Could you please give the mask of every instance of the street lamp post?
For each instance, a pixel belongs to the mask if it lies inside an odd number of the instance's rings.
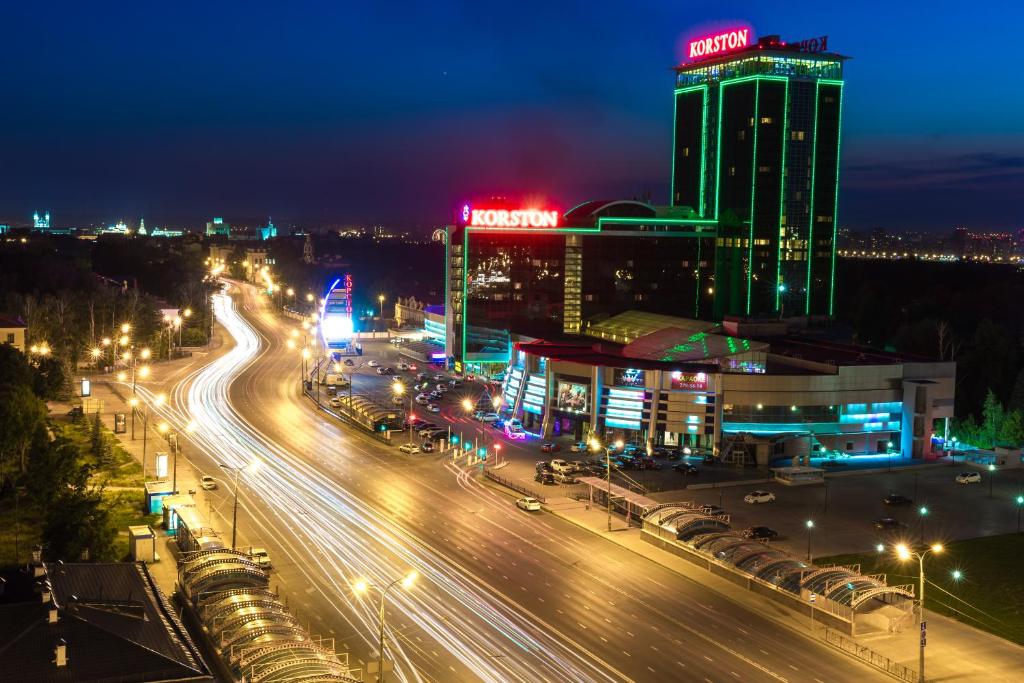
[[[1021,533],[1021,516],[1022,508],[1024,508],[1024,495],[1018,495],[1015,499],[1016,504],[1017,508],[1017,534]]]
[[[943,546],[937,543],[920,552],[911,551],[905,544],[900,544],[895,547],[898,558],[903,561],[913,558],[917,558],[919,565],[919,616],[922,626],[926,623],[924,613],[925,582],[924,559],[929,553],[940,554],[943,550]],[[923,627],[919,647],[919,683],[925,683],[925,630]]]
[[[806,558],[809,563],[811,560],[811,554],[812,532],[815,524],[813,520],[807,519],[805,524],[807,531],[807,556]]]
[[[921,538],[922,544],[926,536],[926,530],[925,525],[927,516],[929,513],[929,508],[926,506],[921,506],[919,509],[920,520],[921,534]]]
[[[997,467],[993,464],[988,464],[989,478],[989,498],[993,498],[993,493],[994,475]]]
[[[610,533],[612,529],[612,509],[611,488],[610,473],[611,475],[610,456],[612,445],[604,446],[606,458],[606,497],[607,529]],[[602,447],[596,439],[590,442],[592,450],[597,451]],[[623,441],[619,440],[614,443],[616,450],[620,450],[624,447]]]
[[[259,460],[255,460],[246,466],[231,466],[219,464],[222,469],[233,471],[234,478],[233,508],[232,521],[231,530],[232,528],[231,546],[232,550],[236,550],[237,530],[238,494],[238,479],[240,471],[247,470],[254,473],[258,468],[259,464]]]
[[[359,580],[352,586],[357,594],[365,594],[371,587],[380,593],[379,618],[378,683],[382,683],[384,679],[385,618],[385,603],[387,595],[393,587],[400,584],[403,588],[408,589],[412,587],[418,575],[416,571],[412,570],[406,576],[394,580],[382,588],[374,584],[370,584],[364,580]]]
[[[383,304],[385,300],[385,296],[382,294],[378,296],[379,305],[380,309],[380,317],[383,323]]]
[[[146,472],[147,446],[148,436],[148,405],[144,405],[144,409],[142,418],[143,424],[143,446],[142,465],[143,477],[145,480]],[[157,407],[162,406],[166,399],[166,394],[160,394],[155,397],[153,402]]]

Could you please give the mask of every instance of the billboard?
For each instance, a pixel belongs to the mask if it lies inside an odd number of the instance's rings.
[[[703,391],[708,389],[708,381],[707,374],[702,372],[694,373],[688,373],[674,370],[671,374],[670,385],[672,390],[694,390]]]
[[[559,381],[557,387],[557,391],[556,408],[559,410],[577,412],[582,412],[587,411],[589,386],[573,382]]]
[[[637,388],[645,388],[645,373],[643,370],[631,369],[615,369],[613,376],[613,384],[617,386],[621,386]]]

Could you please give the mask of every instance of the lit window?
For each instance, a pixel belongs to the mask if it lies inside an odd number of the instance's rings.
[[[761,124],[772,124],[775,122],[774,121],[773,117],[766,116],[762,116],[760,120]]]

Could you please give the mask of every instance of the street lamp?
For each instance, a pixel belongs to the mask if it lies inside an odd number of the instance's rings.
[[[222,469],[233,471],[234,481],[232,528],[232,534],[231,547],[233,551],[236,547],[236,540],[238,501],[238,479],[240,471],[247,471],[254,474],[259,468],[259,461],[255,460],[245,466],[230,466],[218,463]]]
[[[409,407],[406,420],[409,428],[409,439],[408,444],[412,445],[413,441],[412,418],[412,396],[410,391],[410,398]],[[400,382],[396,381],[392,383],[392,391],[395,397],[401,397],[405,392],[405,386]]]
[[[384,672],[383,668],[385,639],[385,602],[388,592],[395,586],[401,584],[402,588],[408,590],[413,586],[418,576],[416,570],[412,570],[403,577],[394,580],[382,588],[378,585],[369,583],[363,579],[356,581],[353,585],[354,592],[358,595],[366,594],[372,588],[380,592],[379,615],[379,641],[378,664],[378,683],[382,683],[384,679]]]
[[[383,321],[383,304],[385,300],[385,296],[382,294],[378,295],[378,299],[380,307],[380,316]]]
[[[607,528],[610,533],[612,529],[612,516],[611,485],[610,476],[611,472],[610,459],[610,454],[612,446],[609,445],[604,447],[606,458],[606,494]],[[602,448],[601,444],[594,438],[589,444],[592,450],[596,452]],[[624,445],[621,439],[614,443],[615,450],[621,450]]]
[[[1017,533],[1021,533],[1021,512],[1024,507],[1024,495],[1016,495],[1015,501],[1017,508]]]
[[[925,522],[927,516],[929,513],[929,508],[926,506],[921,506],[918,511],[919,512],[921,532],[921,539],[923,543],[926,536]]]
[[[812,532],[815,525],[814,521],[809,519],[810,520],[806,520],[805,524],[807,531],[807,561],[810,562],[811,560],[811,552]]]
[[[943,552],[943,545],[936,543],[921,552],[912,551],[904,544],[895,545],[897,556],[902,562],[915,557],[919,564],[919,608],[920,624],[925,625],[924,610],[925,581],[924,560],[929,553],[939,554]],[[922,629],[922,636],[919,647],[919,674],[918,679],[920,683],[925,683],[925,646],[924,629]]]
[[[992,498],[993,496],[993,491],[994,475],[997,467],[993,464],[988,464],[989,478],[989,484],[990,482],[989,491],[989,497]]]

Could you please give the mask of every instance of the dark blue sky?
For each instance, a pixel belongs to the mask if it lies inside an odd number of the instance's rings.
[[[381,3],[329,2],[5,3],[0,130],[0,222],[24,223],[35,208],[50,208],[58,224],[123,218],[197,225],[215,214],[239,222],[272,214],[277,222],[399,221],[441,225],[461,198],[485,194],[544,195],[564,209],[588,198],[651,195],[656,203],[668,200],[673,73],[686,38],[739,21],[749,23],[758,35],[777,33],[789,40],[828,34],[831,49],[854,57],[847,65],[840,223],[853,228],[920,228],[944,231],[959,223],[980,229],[1024,227],[1024,81],[1019,37],[1024,11],[1018,2],[776,2],[562,1]]]

